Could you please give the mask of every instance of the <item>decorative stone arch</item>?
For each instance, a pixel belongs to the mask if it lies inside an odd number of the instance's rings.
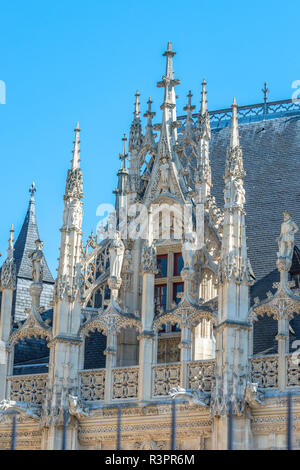
[[[26,356],[26,350],[31,353],[27,361],[32,361],[32,367],[36,367],[34,374],[38,373],[47,372],[47,370],[38,370],[38,368],[44,369],[45,365],[44,363],[40,364],[35,362],[38,357],[35,358],[34,349],[34,345],[39,346],[38,349],[41,350],[45,349],[45,358],[47,364],[49,364],[50,351],[48,350],[52,335],[50,328],[47,329],[37,325],[28,326],[25,321],[25,324],[11,334],[9,341],[9,355],[8,359],[9,363],[9,375],[26,375],[25,365],[22,365],[15,362],[19,356],[24,357],[24,363]],[[27,342],[32,343],[28,345],[23,344],[24,351],[18,352],[22,342],[25,343]],[[31,366],[28,362],[27,366]]]

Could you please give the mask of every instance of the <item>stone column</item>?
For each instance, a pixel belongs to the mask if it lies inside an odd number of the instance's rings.
[[[192,332],[191,327],[187,320],[183,320],[181,326],[181,341],[180,345],[181,353],[181,386],[184,388],[189,388],[188,367],[188,362],[191,361]]]
[[[107,345],[106,349],[104,353],[106,357],[106,367],[105,388],[105,392],[104,397],[106,403],[110,403],[112,399],[112,385],[113,387],[112,378],[112,368],[116,367],[117,353],[117,334],[114,328],[111,328],[108,333],[107,338]]]
[[[142,269],[143,281],[142,304],[142,332],[139,336],[139,389],[138,393],[139,401],[147,401],[151,399],[152,385],[152,375],[153,353],[153,342],[155,338],[155,334],[152,329],[152,324],[154,317],[154,285],[156,269],[156,252],[154,246],[146,244],[143,249],[142,256]]]
[[[286,356],[289,351],[289,319],[287,314],[285,310],[285,302],[279,302],[277,310],[278,332],[276,339],[278,342],[278,387],[281,392],[286,389],[287,377],[287,367]],[[287,259],[279,258],[277,262],[277,266],[280,273],[280,282],[279,289],[285,290],[289,288],[288,276],[288,272],[290,268],[291,263]]]

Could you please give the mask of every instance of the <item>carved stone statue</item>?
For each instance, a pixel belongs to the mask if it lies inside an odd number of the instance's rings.
[[[192,233],[186,233],[184,236],[184,241],[182,247],[182,253],[184,264],[184,268],[187,269],[193,269],[194,262],[195,246],[195,234],[191,232]]]
[[[82,404],[80,399],[76,396],[72,395],[68,395],[68,402],[69,412],[70,414],[78,419],[82,419],[82,418],[90,416],[90,414],[89,409]]]
[[[28,256],[31,260],[32,264],[32,273],[33,281],[37,283],[41,283],[43,280],[43,270],[44,260],[42,248],[43,247],[43,243],[40,239],[35,241],[36,249]]]
[[[170,166],[166,158],[162,158],[160,169],[161,181],[162,189],[166,189],[165,190],[169,188],[169,168]]]
[[[295,222],[293,221],[289,212],[284,211],[283,214],[284,221],[281,225],[281,232],[279,237],[277,240],[279,248],[278,257],[281,258],[285,258],[288,260],[292,261],[294,244],[294,235],[299,229]]]
[[[32,403],[17,401],[6,399],[5,399],[0,402],[0,412],[7,413],[18,413],[24,416],[31,417],[29,418],[35,419],[39,419],[41,414],[41,407]]]
[[[113,238],[109,249],[110,263],[110,276],[118,279],[120,278],[123,260],[125,248],[124,244],[121,239],[120,232],[116,230],[113,234]]]

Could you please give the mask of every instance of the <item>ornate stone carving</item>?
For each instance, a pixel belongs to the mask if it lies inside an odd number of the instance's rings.
[[[10,231],[10,235],[7,252],[7,256],[5,261],[2,266],[1,271],[1,289],[16,289],[16,267],[13,254],[14,254],[14,247],[13,242],[14,244],[13,235],[14,231],[13,226]]]
[[[134,367],[126,368],[121,368],[113,369],[112,373],[113,375],[113,399],[120,399],[137,398],[138,394],[138,384],[139,370],[139,366]]]
[[[192,231],[191,233],[186,233],[184,236],[184,240],[182,248],[182,253],[184,264],[184,269],[192,270],[194,267],[195,244],[195,239],[196,239],[195,235]]]
[[[189,403],[195,404],[203,406],[209,406],[210,399],[208,395],[204,393],[199,390],[193,390],[185,389],[179,386],[172,388],[169,392],[170,396],[174,399],[176,398],[180,399],[185,399],[189,401]]]
[[[0,413],[16,413],[36,420],[40,419],[41,413],[41,407],[34,403],[27,402],[23,401],[7,400],[2,400],[0,403]]]
[[[82,170],[79,168],[74,168],[76,169],[72,169],[68,170],[65,193],[65,199],[70,198],[82,199],[83,197],[83,183]]]
[[[69,413],[72,417],[73,416],[79,420],[83,418],[87,417],[91,414],[88,408],[82,404],[81,400],[76,396],[72,395],[68,395],[68,407]]]
[[[179,386],[180,380],[180,363],[176,364],[172,364],[168,365],[168,364],[160,366],[153,366],[152,370],[153,372],[153,396],[167,396],[172,388]]]
[[[268,356],[262,356],[258,358],[251,358],[251,376],[253,383],[257,383],[260,388],[277,388],[278,384],[278,356],[272,356],[266,355]]]
[[[48,374],[35,374],[37,375],[15,376],[9,378],[10,386],[10,399],[13,402],[21,402],[28,405],[41,405],[44,399],[46,389],[48,382]]]
[[[13,258],[7,258],[3,264],[2,266],[1,273],[1,288],[4,289],[15,289],[16,287],[16,266]]]
[[[279,250],[277,254],[278,258],[277,262],[277,266],[279,271],[289,271],[292,261],[294,245],[294,235],[299,229],[295,222],[291,219],[291,214],[285,211],[284,210],[283,215],[284,221],[281,226],[281,231],[280,235],[277,239]]]
[[[37,283],[42,283],[43,279],[43,272],[44,258],[42,249],[43,245],[42,241],[38,239],[38,240],[35,241],[36,249],[32,252],[30,253],[28,257],[30,258],[32,265],[32,277],[34,282]]]
[[[80,372],[80,392],[82,399],[87,401],[91,401],[104,400],[104,396],[106,371],[106,370],[94,370],[84,371]]]
[[[142,271],[146,273],[150,273],[155,274],[157,271],[156,250],[154,245],[150,245],[144,244],[142,252],[142,258],[141,262],[142,266]]]
[[[113,235],[113,238],[110,244],[109,250],[110,262],[110,276],[115,278],[120,279],[121,272],[125,247],[123,242],[122,242],[120,233],[121,232],[115,231]]]

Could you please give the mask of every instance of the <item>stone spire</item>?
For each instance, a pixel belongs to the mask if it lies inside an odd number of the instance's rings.
[[[202,84],[201,100],[200,111],[198,115],[197,128],[197,134],[199,139],[204,138],[208,140],[210,140],[211,136],[210,125],[210,120],[208,111],[207,106],[207,92],[206,87],[207,83],[204,78]]]
[[[75,133],[75,137],[73,153],[72,164],[72,170],[76,169],[80,167],[80,130],[79,123],[78,121],[76,127],[74,131]]]
[[[250,281],[251,276],[249,272],[249,263],[247,255],[245,228],[245,214],[244,210],[245,196],[243,181],[246,174],[243,167],[242,150],[240,146],[237,113],[237,105],[234,98],[232,109],[232,122],[230,140],[230,145],[227,154],[225,166],[225,174],[224,179],[225,183],[224,196],[224,229],[222,245],[222,256],[226,267],[221,276],[221,280],[226,280],[222,277],[224,274],[226,279],[233,279],[238,283],[246,277],[246,281]]]
[[[32,274],[31,265],[28,256],[35,248],[35,240],[40,239],[36,216],[35,199],[36,187],[33,182],[29,190],[30,195],[29,206],[22,226],[15,244],[14,256],[15,260],[18,278],[27,279],[32,280]],[[55,283],[46,261],[44,257],[44,266],[43,281],[50,283]],[[18,303],[17,299],[16,303]]]
[[[116,196],[116,204],[115,202],[117,221],[117,226],[119,226],[120,220],[125,222],[124,217],[127,221],[126,210],[127,205],[128,183],[128,171],[126,167],[126,162],[128,155],[126,151],[126,146],[127,138],[125,132],[122,139],[123,143],[122,153],[118,155],[121,161],[121,166],[117,174],[118,178],[118,187],[114,192]]]
[[[78,123],[75,129],[75,137],[71,169],[68,170],[65,190],[64,201],[63,225],[61,229],[61,242],[59,263],[58,272],[58,278],[56,282],[56,288],[63,280],[72,297],[77,288],[75,277],[77,276],[78,266],[80,263],[80,250],[82,233],[81,229],[83,213],[82,209],[83,185],[82,171],[80,167],[79,148],[79,135],[80,131]],[[63,290],[61,289],[60,297]],[[57,295],[57,287],[56,292]]]
[[[195,106],[191,104],[192,95],[191,90],[190,90],[187,96],[188,100],[188,101],[187,105],[183,108],[187,115],[186,118],[184,134],[184,140],[185,140],[187,144],[193,137],[193,119],[192,115],[193,111],[195,108]]]
[[[144,115],[147,119],[146,129],[144,141],[144,145],[148,145],[151,148],[153,148],[155,144],[155,140],[156,134],[153,133],[153,127],[152,120],[156,113],[152,111],[152,105],[153,103],[150,96],[149,99],[147,103],[148,104],[148,108],[145,114]]]
[[[65,195],[65,199],[75,198],[79,199],[83,199],[83,193],[82,172],[80,166],[80,147],[79,149],[80,141],[79,137],[80,133],[79,122],[74,130],[75,134],[75,139],[74,144],[72,161],[71,168],[68,172],[66,184]]]
[[[248,362],[249,326],[248,322],[249,300],[249,286],[253,283],[254,277],[247,254],[244,205],[245,201],[245,193],[243,185],[245,174],[243,167],[242,151],[240,146],[239,139],[237,116],[237,105],[234,99],[232,107],[232,121],[230,143],[227,153],[225,168],[224,211],[224,219],[222,243],[218,277],[219,285],[218,297],[220,300],[218,306],[218,324],[216,330],[216,360],[217,364],[216,379],[216,385],[212,395],[211,406],[211,414],[223,417],[216,422],[216,426],[220,427],[219,431],[223,436],[221,441],[226,447],[227,431],[227,416],[231,406],[234,414],[248,426],[249,424],[245,401],[245,393],[248,377]],[[241,437],[237,436],[235,438],[238,442]]]
[[[6,259],[2,267],[1,272],[1,289],[16,289],[16,266],[14,258],[14,228],[12,224],[10,231],[10,236],[8,242],[7,254]]]
[[[134,110],[133,115],[134,115],[130,130],[129,139],[129,151],[132,152],[135,150],[139,150],[143,143],[143,135],[141,122],[140,115],[140,94],[138,89],[135,96],[136,98],[134,105]]]
[[[176,53],[172,49],[172,44],[169,40],[168,45],[166,52],[162,55],[166,57],[166,72],[161,81],[157,83],[157,86],[164,88],[164,100],[161,108],[163,112],[162,121],[162,135],[164,132],[164,128],[167,128],[167,133],[170,137],[173,145],[175,144],[177,139],[176,124],[177,123],[176,116],[176,103],[175,86],[180,84],[180,79],[174,79],[173,62],[173,58]]]
[[[202,83],[201,102],[200,111],[199,111],[196,130],[196,139],[198,143],[197,173],[196,176],[196,185],[199,195],[199,200],[205,203],[210,194],[210,189],[212,185],[211,180],[211,171],[209,153],[209,142],[211,138],[209,113],[207,107],[207,99],[206,82],[204,79]]]

